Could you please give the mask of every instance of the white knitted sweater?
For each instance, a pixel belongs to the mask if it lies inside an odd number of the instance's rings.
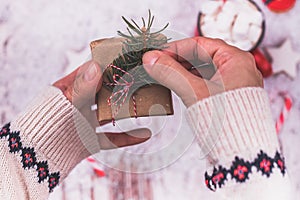
[[[210,164],[205,175],[207,187],[213,191],[216,199],[291,199],[292,192],[288,176],[284,166],[284,162],[280,152],[266,92],[260,88],[243,88],[210,97],[199,102],[188,108],[187,115],[192,128],[197,136],[202,153],[206,154]],[[93,135],[93,130],[87,121],[79,112],[65,97],[60,90],[54,87],[49,87],[33,101],[29,107],[13,121],[1,129],[0,136],[0,199],[47,199],[49,192],[53,190],[58,183],[62,181],[79,162],[90,155],[84,144],[93,144],[93,138],[88,136]]]

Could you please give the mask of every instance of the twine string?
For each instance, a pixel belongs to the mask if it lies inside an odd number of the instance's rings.
[[[113,82],[111,83],[106,83],[106,85],[110,86],[114,86],[117,90],[112,92],[112,94],[107,100],[108,105],[111,106],[115,106],[115,108],[112,112],[112,121],[114,126],[115,124],[115,118],[118,113],[120,109],[124,104],[128,96],[130,89],[133,85],[135,83],[133,75],[117,66],[111,64],[107,66],[110,67],[122,72],[123,76],[118,75],[120,74],[114,74],[113,77]],[[135,117],[137,117],[137,112],[136,103],[134,95],[132,97]]]

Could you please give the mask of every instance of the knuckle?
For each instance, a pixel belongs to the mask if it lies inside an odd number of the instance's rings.
[[[251,64],[255,64],[255,60],[253,55],[249,52],[243,52],[245,56]]]
[[[215,59],[215,64],[218,66],[222,66],[226,64],[224,63],[226,63],[234,57],[232,53],[225,51],[217,55]]]
[[[229,44],[225,43],[225,41],[221,39],[217,38],[216,39],[212,39],[216,44],[221,45],[227,45]]]

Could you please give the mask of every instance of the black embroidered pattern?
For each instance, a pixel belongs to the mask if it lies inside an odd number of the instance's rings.
[[[241,182],[242,183],[249,179],[249,173],[251,173],[251,166],[249,162],[246,162],[242,159],[237,158],[239,157],[235,157],[235,161],[233,161],[232,166],[230,170],[230,172],[232,176],[237,182]]]
[[[22,154],[21,154],[23,166],[24,170],[26,168],[28,168],[28,169],[35,166],[36,164],[36,159],[35,155],[34,148],[26,148],[26,147],[22,149]]]
[[[241,183],[246,182],[250,178],[249,176],[252,172],[251,168],[256,166],[257,171],[261,171],[262,175],[266,175],[266,177],[270,177],[272,173],[276,163],[277,166],[280,170],[283,176],[285,175],[285,167],[284,160],[277,151],[274,160],[261,150],[256,159],[252,162],[247,162],[240,158],[236,157],[231,166],[228,170],[221,166],[214,168],[212,175],[208,175],[206,171],[205,176],[205,184],[210,190],[215,191],[218,187],[220,188],[225,185],[225,182],[229,173],[231,175],[231,179],[235,179],[236,182]]]
[[[49,191],[52,192],[54,187],[56,187],[58,185],[60,176],[59,173],[53,173],[49,175],[48,183]]]
[[[9,123],[5,125],[4,126],[0,131],[0,139],[2,139],[2,138],[7,136],[9,134],[10,130],[10,123]]]
[[[23,147],[22,144],[19,131],[14,131],[13,133],[10,129],[10,123],[9,123],[2,127],[0,131],[0,139],[4,138],[8,138],[7,140],[9,144],[8,143],[9,151],[12,153],[20,152],[21,150],[21,155],[22,159],[21,161],[23,165],[23,168],[26,169],[35,168],[37,172],[38,182],[40,183],[47,179],[48,179],[48,184],[49,192],[52,192],[55,187],[59,184],[60,174],[61,173],[57,172],[49,174],[48,164],[47,161],[45,161],[37,162],[36,154],[34,150],[34,148],[28,147]]]
[[[38,182],[40,183],[46,179],[49,175],[48,165],[47,161],[42,161],[44,162],[39,162],[35,165],[37,165],[37,169],[36,170],[38,173],[37,178],[38,176],[39,180]]]
[[[285,171],[286,169],[284,159],[285,158],[281,157],[281,156],[277,151],[274,159],[274,163],[276,163],[279,168],[280,169],[282,174],[285,175]]]
[[[259,172],[260,170],[264,176],[265,174],[268,178],[272,172],[272,170],[274,166],[272,158],[271,159],[268,155],[261,151],[259,155],[258,153],[258,157],[254,162]]]
[[[15,153],[21,150],[22,150],[22,144],[20,140],[19,132],[9,132],[9,136],[8,140],[9,144],[8,147],[9,145],[10,151],[11,153]]]
[[[217,168],[214,168],[212,176],[209,176],[206,171],[205,176],[205,182],[207,187],[211,190],[215,190],[217,187],[217,186],[221,188],[225,183],[225,180],[227,180],[227,176],[228,172],[226,169],[221,166],[219,166],[217,170]]]

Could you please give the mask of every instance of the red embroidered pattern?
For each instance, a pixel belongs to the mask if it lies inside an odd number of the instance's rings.
[[[48,179],[48,184],[49,192],[52,192],[55,187],[59,184],[60,174],[61,173],[57,172],[49,174],[48,165],[47,161],[37,162],[36,155],[34,149],[34,148],[27,147],[23,147],[20,136],[20,132],[18,131],[11,132],[10,127],[10,123],[9,123],[2,127],[0,131],[0,139],[5,138],[7,138],[9,148],[11,153],[14,153],[21,152],[22,161],[21,159],[21,161],[24,169],[29,169],[34,168],[37,172],[38,182],[40,183],[47,179]]]
[[[283,157],[277,151],[274,159],[270,157],[261,150],[256,159],[252,162],[247,162],[242,159],[235,157],[235,159],[232,163],[230,169],[226,169],[220,165],[218,168],[214,168],[212,175],[208,175],[206,171],[205,176],[205,183],[208,188],[213,191],[216,191],[217,187],[221,188],[221,187],[225,185],[225,181],[227,180],[227,177],[230,173],[231,179],[236,179],[236,182],[242,183],[247,181],[249,179],[249,175],[252,173],[251,169],[253,166],[257,168],[257,171],[260,171],[264,175],[269,178],[272,173],[275,165],[279,168],[284,177],[286,170]]]

